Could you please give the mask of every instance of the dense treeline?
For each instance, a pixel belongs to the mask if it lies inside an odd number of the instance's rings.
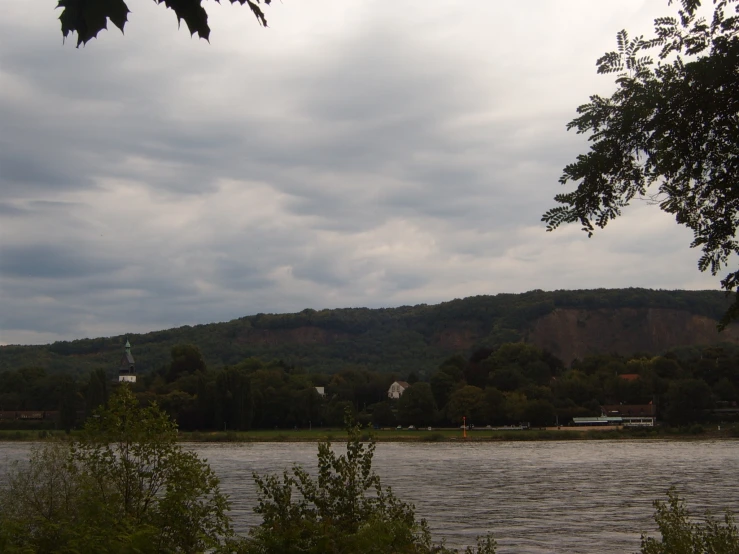
[[[421,305],[382,309],[354,308],[315,311],[310,308],[294,314],[258,314],[223,323],[189,326],[143,334],[128,334],[137,354],[140,371],[150,372],[169,362],[170,348],[177,344],[197,344],[210,368],[220,368],[237,364],[244,358],[281,359],[312,371],[333,373],[349,366],[385,372],[405,372],[410,367],[418,369],[437,367],[442,361],[456,353],[464,354],[482,347],[495,348],[506,342],[515,342],[524,337],[534,321],[558,308],[668,308],[719,319],[732,300],[719,291],[660,291],[632,288],[547,292],[538,290],[525,293],[470,297],[434,305]],[[62,372],[83,375],[99,367],[115,367],[125,338],[121,336],[58,342],[44,346],[0,346],[0,371],[28,366],[42,367],[50,373]],[[460,347],[438,339],[449,330],[469,337],[473,344]]]
[[[569,369],[556,357],[531,345],[520,342],[476,350],[471,357],[451,356],[424,380],[415,372],[400,374],[349,368],[333,373],[313,372],[279,361],[268,362],[251,357],[220,369],[209,368],[197,346],[179,345],[171,349],[169,362],[155,371],[140,376],[133,389],[142,404],[156,402],[186,430],[236,430],[341,426],[347,407],[363,423],[379,426],[458,426],[464,415],[471,424],[501,426],[529,422],[533,427],[569,423],[573,417],[600,415],[601,406],[618,404],[657,405],[659,419],[676,427],[698,422],[736,420],[739,397],[739,347],[728,345],[684,349],[659,356],[595,356],[575,361]],[[59,411],[55,424],[70,429],[106,401],[112,388],[116,387],[115,376],[99,369],[82,379],[51,374],[37,368],[0,372],[0,411],[25,410]],[[388,387],[399,378],[411,383],[399,400],[387,399]],[[6,419],[2,425],[19,425]]]

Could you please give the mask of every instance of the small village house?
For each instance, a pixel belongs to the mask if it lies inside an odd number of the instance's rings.
[[[391,385],[388,391],[388,398],[393,399],[399,399],[407,388],[410,387],[409,383],[402,381],[394,381]]]

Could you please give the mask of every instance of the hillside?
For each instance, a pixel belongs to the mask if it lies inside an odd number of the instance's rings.
[[[716,322],[731,301],[720,291],[658,291],[643,289],[599,289],[579,291],[533,291],[521,294],[503,294],[458,299],[436,305],[421,305],[382,309],[352,308],[316,311],[308,310],[292,314],[256,314],[227,322],[183,327],[143,334],[128,334],[141,373],[157,369],[169,361],[171,346],[188,342],[199,347],[208,365],[213,368],[236,363],[249,356],[280,360],[311,370],[333,372],[346,367],[360,367],[378,371],[406,373],[411,370],[428,373],[447,357],[458,353],[466,356],[479,347],[494,347],[505,342],[523,340],[549,350],[569,364],[573,359],[600,353],[631,354],[635,352],[656,353],[677,347],[722,342],[739,343],[739,326],[735,325],[720,334],[716,330]],[[0,371],[27,366],[43,367],[50,372],[86,373],[97,368],[111,370],[116,367],[125,338],[121,336],[58,342],[43,346],[0,346]]]

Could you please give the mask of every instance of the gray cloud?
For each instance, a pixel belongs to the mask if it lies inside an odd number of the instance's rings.
[[[11,246],[0,248],[0,257],[2,261],[3,273],[11,277],[66,279],[109,272],[121,266],[112,260],[107,260],[96,257],[88,256],[76,249],[60,244],[54,246],[46,245],[33,245],[25,247]]]
[[[29,211],[25,209],[6,202],[0,202],[0,216],[6,217],[19,216],[26,215]]]
[[[333,5],[277,5],[268,30],[258,28],[238,10],[214,8],[212,45],[187,38],[164,10],[145,2],[136,7],[125,37],[109,31],[83,49],[62,46],[52,6],[7,0],[7,15],[0,23],[4,43],[0,56],[0,308],[0,343],[102,335],[224,320],[258,312],[298,311],[306,307],[389,306],[535,288],[576,288],[600,286],[715,287],[714,279],[696,274],[688,237],[654,209],[638,206],[626,219],[589,241],[575,229],[545,234],[539,220],[557,192],[560,169],[586,147],[583,139],[563,130],[577,106],[602,84],[592,72],[593,60],[612,46],[613,32],[648,16],[646,0],[607,0],[595,7],[585,0],[529,12],[509,4],[471,2],[462,13],[451,0],[391,13],[377,10],[364,0],[346,0],[346,18],[313,20],[313,12],[333,13]]]

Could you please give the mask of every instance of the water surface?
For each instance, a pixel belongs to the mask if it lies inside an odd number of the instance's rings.
[[[606,440],[588,441],[569,440],[560,442],[444,443],[379,443],[374,466],[385,485],[391,485],[399,497],[416,505],[418,515],[427,519],[436,539],[444,538],[451,547],[472,544],[476,535],[493,531],[501,553],[593,553],[613,554],[638,551],[640,532],[654,532],[652,500],[664,498],[667,488],[675,484],[693,512],[732,510],[739,514],[739,441]],[[252,510],[257,496],[251,473],[280,472],[297,463],[315,472],[317,445],[309,443],[250,443],[246,444],[187,444],[210,462],[222,480],[223,489],[231,496],[233,517],[239,533],[260,522]],[[30,444],[0,443],[0,460],[26,457]]]

